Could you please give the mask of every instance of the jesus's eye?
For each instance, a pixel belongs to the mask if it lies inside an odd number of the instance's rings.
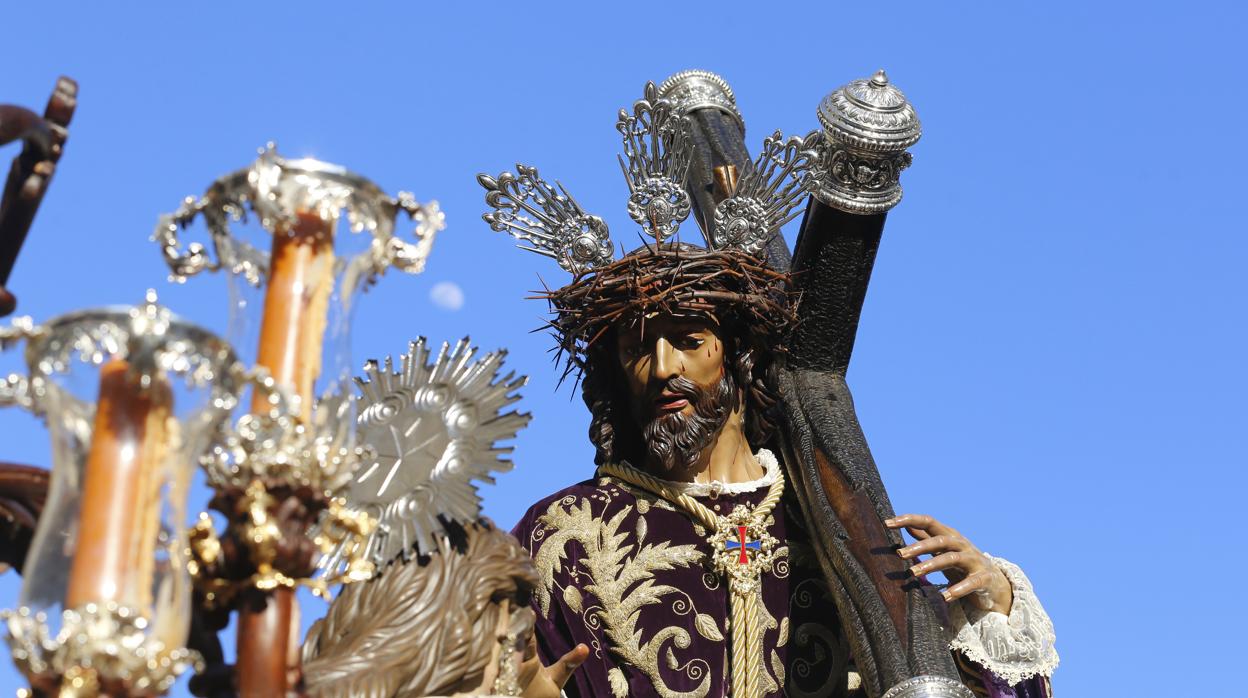
[[[641,342],[636,342],[634,343],[626,343],[621,346],[621,351],[624,356],[631,359],[635,359],[641,356],[645,353],[645,345]]]
[[[705,341],[699,334],[688,334],[675,338],[673,343],[677,349],[686,350],[696,349],[703,345]]]

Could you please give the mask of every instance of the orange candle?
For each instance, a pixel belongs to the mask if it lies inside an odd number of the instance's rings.
[[[314,383],[320,372],[323,337],[328,317],[328,306],[333,287],[333,243],[334,219],[325,220],[315,212],[299,211],[292,226],[275,234],[271,254],[270,271],[261,326],[257,363],[268,369],[279,383],[291,386],[302,399],[302,418],[310,419]],[[253,402],[253,411],[264,410],[263,396],[257,395]]]
[[[292,386],[301,399],[301,417],[306,422],[310,421],[314,395],[313,387],[321,369],[321,358],[330,297],[333,289],[333,239],[335,220],[324,218],[314,211],[298,211],[294,225],[275,233],[271,252],[270,271],[261,327],[257,363],[267,368],[278,383]],[[237,643],[239,692],[243,697],[286,696],[292,674],[298,674],[297,610],[292,589],[278,588],[268,595],[263,610],[244,606],[239,610]],[[253,397],[252,412],[267,410],[263,395]]]
[[[143,612],[150,611],[160,506],[161,473],[168,444],[172,397],[168,385],[161,380],[142,390],[130,374],[128,362],[116,358],[103,365],[93,431],[83,478],[78,533],[65,602],[68,609],[90,602],[117,602]]]

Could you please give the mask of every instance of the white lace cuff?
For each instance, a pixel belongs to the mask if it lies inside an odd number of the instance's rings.
[[[1013,590],[1013,602],[1008,616],[998,612],[986,612],[977,608],[968,597],[950,605],[950,647],[987,669],[1010,686],[1038,675],[1050,677],[1060,660],[1054,647],[1055,637],[1053,625],[1036,596],[1028,579],[1019,567],[1003,559],[989,556],[1010,582]]]

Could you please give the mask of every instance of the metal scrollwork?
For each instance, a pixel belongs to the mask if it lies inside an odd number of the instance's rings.
[[[942,676],[930,675],[920,675],[906,680],[894,686],[884,693],[883,698],[974,698],[974,693],[968,688],[956,680]]]
[[[269,266],[269,254],[231,235],[230,223],[247,220],[249,209],[271,235],[289,226],[299,211],[312,211],[327,220],[337,219],[345,210],[349,228],[354,233],[368,232],[374,238],[368,250],[351,260],[336,260],[336,265],[346,265],[352,282],[370,283],[391,267],[410,273],[421,273],[437,232],[444,228],[445,219],[436,202],[418,204],[412,194],[403,192],[393,199],[368,180],[335,165],[312,159],[286,160],[269,144],[250,167],[219,178],[199,200],[189,196],[175,212],[161,216],[152,237],[161,247],[173,280],[179,282],[197,273],[227,268],[257,287],[265,283]],[[182,244],[178,234],[202,214],[212,239],[215,259],[201,243]],[[397,212],[403,211],[416,223],[414,244],[393,235]]]
[[[210,389],[215,411],[227,411],[235,406],[242,368],[229,344],[211,332],[182,320],[158,303],[155,292],[149,290],[143,305],[114,307],[72,312],[35,326],[28,318],[17,318],[11,328],[0,330],[0,348],[7,348],[18,341],[25,340],[27,361],[31,371],[29,379],[11,376],[0,391],[9,393],[13,404],[20,404],[38,412],[50,376],[67,372],[76,360],[99,366],[111,357],[127,360],[143,385],[158,372],[180,377],[188,387]]]
[[[616,128],[623,137],[624,152],[619,161],[630,191],[628,210],[630,217],[660,243],[674,235],[691,211],[691,202],[684,188],[690,163],[690,151],[682,145],[687,139],[687,122],[684,116],[673,112],[672,103],[660,98],[654,83],[646,83],[644,98],[634,103],[632,111],[620,110]]]
[[[516,174],[505,172],[494,178],[483,174],[478,176],[478,181],[486,190],[486,204],[495,210],[482,216],[496,232],[506,232],[518,239],[531,243],[533,247],[519,246],[523,249],[555,259],[564,270],[579,273],[610,263],[613,251],[607,224],[599,217],[587,213],[559,182],[552,186],[541,178],[537,168],[517,163]]]
[[[806,175],[815,152],[811,145],[819,141],[817,132],[801,137],[785,138],[779,130],[766,139],[759,155],[747,170],[732,195],[717,206],[713,216],[714,248],[732,247],[757,255],[762,253],[773,236],[797,215],[796,208],[806,194]]]
[[[726,81],[720,76],[710,71],[694,69],[678,72],[665,79],[658,87],[658,97],[671,101],[677,114],[687,115],[700,109],[713,109],[732,116],[740,125],[743,133],[745,129],[744,120],[737,106],[734,92]]]
[[[853,81],[828,95],[819,106],[818,115],[823,128],[822,139],[816,144],[816,155],[812,162],[809,189],[823,203],[851,213],[872,214],[887,211],[900,202],[902,191],[899,182],[900,173],[911,164],[911,155],[905,150],[921,138],[921,126],[912,106],[881,70],[871,78]]]

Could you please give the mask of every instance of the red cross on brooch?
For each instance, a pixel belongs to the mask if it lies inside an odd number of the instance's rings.
[[[759,551],[761,547],[760,541],[754,540],[747,540],[747,526],[740,525],[736,527],[738,532],[738,540],[729,540],[725,542],[725,550],[739,549],[740,553],[738,561],[739,564],[748,564],[747,550]]]

